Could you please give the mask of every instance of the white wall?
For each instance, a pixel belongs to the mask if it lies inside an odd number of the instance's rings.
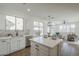
[[[29,29],[32,35],[34,34],[34,23],[32,22],[36,21],[44,23],[43,24],[43,33],[46,34],[47,34],[47,21],[46,21],[43,19],[36,18],[34,17],[30,17],[29,21],[28,19],[27,22],[27,29],[26,27],[27,31]]]
[[[67,25],[70,24],[75,24],[75,29],[74,33],[79,36],[79,21],[75,21],[77,22],[71,22],[67,23]],[[54,25],[57,26],[53,29],[55,29],[55,32],[59,32],[59,26],[64,24],[60,24],[58,25]],[[60,32],[64,35],[66,35],[70,33],[71,32],[67,33],[66,33],[64,29],[64,32]]]
[[[5,19],[4,15],[0,15],[0,30],[5,30]]]
[[[6,15],[12,16],[21,17],[24,19],[24,31],[22,31],[22,33],[21,32],[20,30],[20,34],[23,34],[21,33],[28,34],[28,31],[31,31],[29,32],[32,36],[34,33],[33,26],[34,28],[33,23],[35,21],[39,21],[44,23],[44,34],[48,33],[47,32],[47,21],[43,20],[45,19],[40,19],[35,17],[31,17],[21,13],[18,12],[18,10],[16,14],[15,12],[17,11],[9,11],[11,12],[7,11],[0,11],[0,33],[2,34],[3,33],[7,33],[5,32],[11,33],[12,32],[12,33],[16,31],[6,31],[5,30],[5,19]]]
[[[39,18],[35,17],[29,16],[25,13],[23,13],[17,10],[10,10],[6,8],[2,9],[0,9],[0,31],[3,30],[4,32],[5,28],[5,16],[8,15],[12,16],[21,17],[24,19],[24,29],[23,33],[27,34],[29,30],[31,35],[32,34],[33,36],[34,32],[33,27],[33,22],[35,21],[39,21],[44,23],[44,34],[47,34],[47,22],[49,21],[42,19],[41,20],[39,16]],[[76,28],[75,33],[77,33],[79,36],[79,22],[76,22],[78,23],[74,23],[76,24]],[[76,18],[72,17],[68,19],[71,20],[76,20],[74,19],[79,20],[79,18]],[[59,31],[58,26],[56,26],[55,31],[55,32]]]

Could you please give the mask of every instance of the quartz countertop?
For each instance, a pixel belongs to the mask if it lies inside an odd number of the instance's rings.
[[[47,38],[39,37],[34,38],[30,39],[30,41],[33,41],[46,46],[52,48],[57,45],[61,43],[63,40],[62,39],[58,39],[58,38],[55,40],[54,41],[51,37]]]
[[[79,45],[79,40],[77,41],[67,41],[67,43],[77,45]]]
[[[0,40],[7,39],[13,38],[11,37],[0,37]]]
[[[31,35],[22,35],[25,37],[29,37],[33,35]]]
[[[5,37],[0,37],[0,40],[3,40],[15,38],[23,38],[20,36],[12,36],[14,37],[8,36],[3,36]]]

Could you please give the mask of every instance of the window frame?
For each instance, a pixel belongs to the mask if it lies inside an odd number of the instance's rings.
[[[39,33],[43,35],[44,34],[44,30],[43,26],[44,28],[43,22],[38,21],[34,21],[33,24],[33,30],[35,31],[41,31],[43,32]],[[38,25],[35,25],[34,22],[37,22],[38,24]],[[38,30],[34,30],[34,28],[38,28]],[[41,22],[42,24],[42,26],[39,25]],[[41,29],[42,30],[40,30],[40,29]]]
[[[6,15],[5,18],[5,31],[24,31],[24,18],[19,17],[15,16],[11,16],[11,17],[15,17],[15,30],[10,30],[6,29],[6,24],[7,26],[6,21],[7,21],[6,16],[10,16],[11,15]],[[23,21],[23,29],[21,30],[17,30],[16,27],[16,20],[17,22],[16,18],[21,18]]]
[[[15,16],[15,30],[18,31],[24,31],[24,18],[18,17]],[[23,21],[23,30],[17,30],[16,27],[16,20],[17,22],[16,18],[21,18]]]
[[[66,24],[65,25],[59,25],[59,32],[67,32],[68,33],[68,32],[75,32],[75,28],[76,28],[75,24],[68,24],[68,25]],[[72,28],[72,25],[74,25],[74,28]],[[62,26],[62,29],[60,29],[60,26]],[[66,26],[66,29],[64,30],[64,27]],[[63,31],[64,30],[64,31]],[[66,31],[65,31],[66,30]]]

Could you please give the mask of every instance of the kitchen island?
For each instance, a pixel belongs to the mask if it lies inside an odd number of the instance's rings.
[[[62,41],[62,39],[58,39],[54,40],[50,37],[49,38],[37,37],[35,38],[30,39],[31,43],[31,56],[55,56],[60,55],[60,48]]]

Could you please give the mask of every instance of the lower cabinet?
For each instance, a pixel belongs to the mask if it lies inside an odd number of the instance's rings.
[[[25,48],[25,38],[19,38],[19,42],[18,46],[19,44],[19,49],[21,49]]]
[[[57,56],[58,54],[58,46],[56,46],[52,48],[50,48],[41,44],[31,41],[31,56]]]
[[[1,39],[0,42],[0,55],[6,55],[11,53],[22,49],[25,48],[25,41],[24,37],[13,37],[10,39]]]
[[[10,40],[8,39],[4,40],[0,40],[0,55],[5,55],[10,53]]]
[[[18,40],[16,38],[12,38],[11,41],[11,53],[17,51],[18,49]]]
[[[11,42],[11,52],[14,52],[22,49],[25,48],[25,38],[23,37],[16,37],[12,39]]]

